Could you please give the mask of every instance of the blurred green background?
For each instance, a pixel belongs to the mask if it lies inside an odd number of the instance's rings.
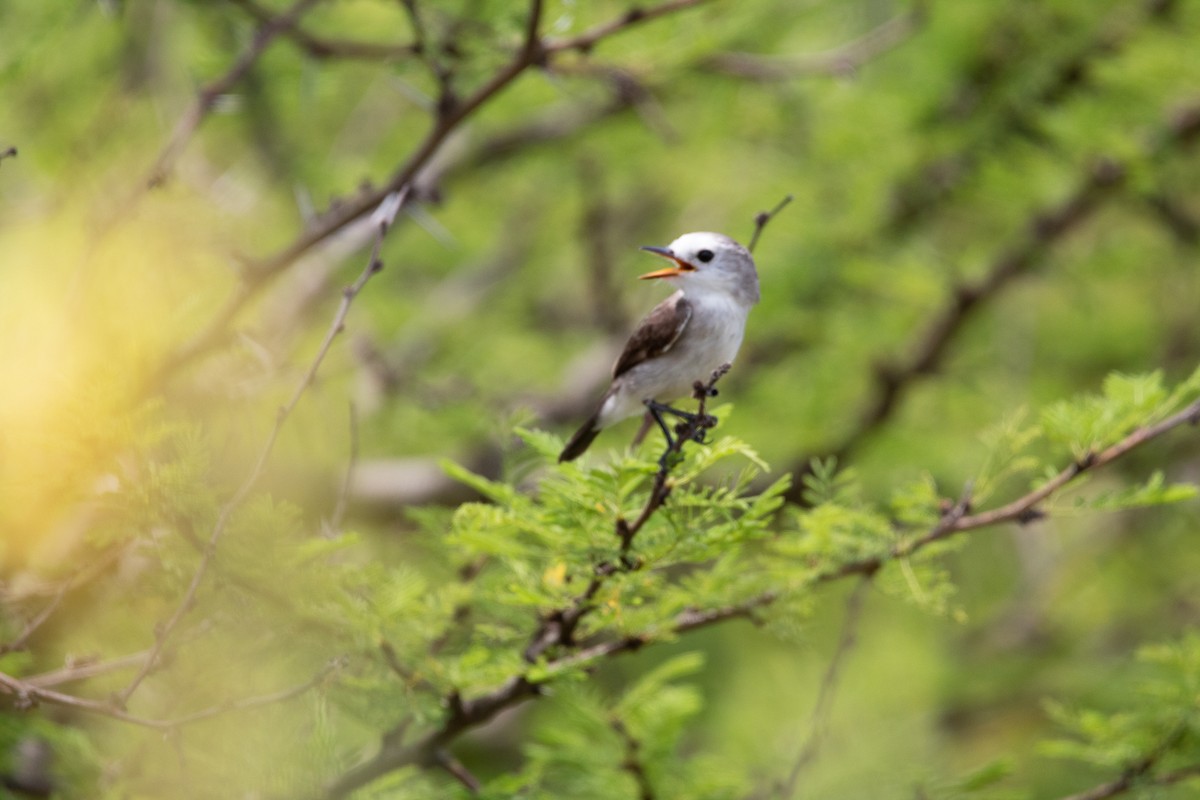
[[[751,445],[779,476],[835,452],[873,499],[920,480],[953,501],[997,454],[987,433],[1078,393],[1098,393],[1107,373],[1161,370],[1172,383],[1194,370],[1200,350],[1200,158],[1193,147],[1200,104],[1200,8],[1196,2],[755,0],[687,4],[531,68],[455,127],[428,161],[380,254],[385,267],[354,302],[344,332],[281,432],[256,493],[228,534],[169,665],[151,674],[130,710],[161,719],[306,681],[330,657],[351,654],[351,668],[299,698],[162,735],[87,712],[7,710],[0,736],[16,775],[30,737],[52,742],[55,789],[62,797],[290,797],[348,767],[403,715],[353,668],[353,654],[373,650],[369,630],[316,628],[341,614],[317,557],[327,542],[376,589],[391,575],[420,576],[404,593],[451,582],[454,563],[426,525],[472,493],[443,475],[441,458],[532,488],[539,474],[514,425],[567,432],[586,414],[630,328],[665,292],[634,279],[652,264],[636,248],[702,229],[749,240],[757,213],[792,195],[755,250],[764,294],[720,399],[733,407],[721,430]],[[239,277],[389,178],[433,126],[439,98],[471,96],[521,47],[527,5],[495,0],[325,0],[276,37],[213,103],[157,188],[146,187],[156,160],[202,89],[226,74],[286,4],[176,0],[0,1],[0,146],[19,150],[0,162],[0,556],[8,642],[71,580],[56,611],[0,667],[22,676],[143,651],[179,602],[216,509],[235,492],[321,342],[341,295],[369,258],[371,231],[349,224],[260,285],[203,353],[180,365],[178,355],[238,291]],[[872,587],[822,738],[796,796],[830,798],[958,797],[961,776],[997,763],[997,796],[1060,797],[1114,775],[1047,756],[1037,744],[1056,732],[1045,701],[1104,708],[1130,702],[1135,650],[1196,627],[1200,587],[1195,504],[1100,514],[1064,498],[1038,524],[972,533],[944,562],[958,591],[944,606]],[[804,738],[852,586],[817,591],[810,616],[758,628],[738,621],[610,662],[589,682],[523,708],[455,747],[481,779],[511,771],[540,715],[568,714],[574,691],[611,696],[672,654],[704,653],[690,679],[703,700],[680,745],[696,773],[713,772],[711,797],[747,797],[783,778]],[[1120,488],[1161,468],[1170,482],[1197,480],[1196,440],[1184,431],[1094,476],[1089,493]],[[623,17],[626,3],[547,0],[541,33],[560,40]],[[437,772],[376,788],[377,796],[458,796],[465,788]],[[68,689],[101,700],[131,678],[118,670]],[[600,464],[633,437],[634,421],[600,438],[588,459]],[[638,797],[634,777],[621,770],[584,796]],[[378,52],[324,54],[313,42],[384,44]],[[238,581],[265,587],[288,602],[245,601]],[[1027,488],[1003,481],[977,502],[995,505]],[[930,331],[946,319],[955,323],[933,351]],[[1063,447],[1043,454],[1061,468],[1073,455]],[[1182,785],[1153,796],[1192,797]]]

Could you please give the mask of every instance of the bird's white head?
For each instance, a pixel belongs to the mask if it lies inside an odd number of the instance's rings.
[[[641,249],[657,254],[674,262],[673,266],[642,275],[642,279],[667,279],[677,283],[684,292],[722,292],[748,308],[758,302],[760,296],[758,278],[753,258],[747,249],[729,237],[722,234],[709,232],[695,232],[682,235],[666,247],[646,246]]]

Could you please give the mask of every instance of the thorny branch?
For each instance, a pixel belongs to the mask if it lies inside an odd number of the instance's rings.
[[[244,503],[259,481],[283,426],[316,376],[335,339],[343,330],[351,305],[368,281],[383,268],[380,253],[383,241],[407,195],[407,190],[386,198],[376,217],[377,231],[374,246],[367,264],[355,282],[343,290],[341,302],[322,343],[287,403],[277,411],[275,422],[252,468],[235,493],[221,508],[184,596],[172,615],[158,628],[151,653],[128,686],[117,695],[114,703],[123,709],[129,699],[158,663],[162,652],[178,625],[194,605],[197,594],[215,556],[218,544],[234,514]]]

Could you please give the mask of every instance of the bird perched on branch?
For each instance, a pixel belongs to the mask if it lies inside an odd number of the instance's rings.
[[[717,368],[732,362],[741,345],[748,313],[760,298],[757,272],[750,252],[731,238],[714,232],[685,233],[666,247],[647,246],[642,249],[670,260],[672,266],[639,276],[643,279],[662,279],[678,287],[677,291],[658,305],[638,324],[613,368],[613,380],[592,416],[575,432],[559,456],[560,463],[579,457],[603,429],[644,411],[650,415],[671,442],[671,433],[662,417],[664,413],[689,419],[692,415],[669,406],[669,402],[692,394],[696,381],[705,382]]]

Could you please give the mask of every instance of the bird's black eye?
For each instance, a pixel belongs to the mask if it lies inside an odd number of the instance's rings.
[[[710,262],[713,258],[715,254],[710,250],[704,249],[697,252],[697,259],[704,263]]]

